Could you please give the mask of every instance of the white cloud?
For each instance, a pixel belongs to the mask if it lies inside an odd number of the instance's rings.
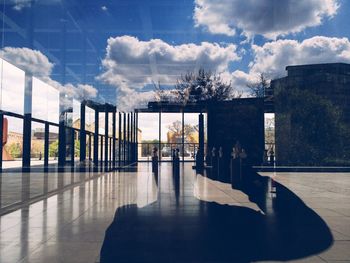
[[[350,42],[348,38],[332,38],[321,36],[317,36],[312,38],[306,39],[301,42],[294,40],[279,40],[265,43],[263,46],[252,45],[254,60],[249,64],[250,69],[248,73],[237,70],[231,73],[232,81],[233,85],[242,89],[246,86],[247,83],[254,82],[260,73],[264,73],[270,79],[286,76],[285,67],[291,65],[315,64],[322,63],[338,63],[336,62],[350,63]]]
[[[195,0],[194,22],[197,27],[203,26],[210,32],[216,34],[234,35],[237,29],[242,30],[246,36],[251,36],[257,34],[273,39],[279,36],[302,31],[306,28],[320,25],[325,18],[329,18],[335,15],[339,6],[338,0],[304,0],[300,1],[290,0],[247,0],[243,1],[231,0]]]
[[[154,91],[142,91],[131,88],[128,87],[123,84],[121,89],[118,90],[118,97],[117,108],[122,111],[128,112],[133,110],[136,108],[141,108],[146,107],[148,102],[150,101],[154,101],[155,99],[155,95]]]
[[[65,93],[70,97],[80,100],[96,98],[98,92],[96,88],[90,85],[85,85],[81,84],[75,85],[69,83],[65,85],[61,84],[50,77],[54,64],[50,62],[48,58],[44,54],[37,50],[33,50],[28,48],[24,48],[4,47],[0,52],[1,56],[12,65],[17,67],[26,72],[30,73],[41,80],[45,83]],[[20,83],[21,79],[18,78],[17,82]]]
[[[241,59],[236,52],[236,46],[232,44],[225,46],[218,45],[220,44],[204,42],[199,45],[193,44],[184,44],[176,46],[170,45],[159,39],[152,39],[149,41],[139,41],[136,37],[128,36],[120,36],[122,37],[111,38],[108,40],[107,53],[105,58],[102,63],[105,71],[99,78],[110,84],[119,85],[124,82],[130,85],[137,85],[140,89],[145,85],[159,80],[163,84],[174,84],[180,75],[192,70],[197,66],[219,72],[225,71],[228,67],[229,62]]]
[[[146,98],[154,96],[153,92],[148,92],[144,94],[137,94],[137,92],[142,90],[145,85],[159,82],[163,85],[173,85],[181,75],[200,67],[217,72],[223,72],[228,70],[228,66],[230,62],[239,60],[240,58],[236,51],[236,46],[232,44],[222,46],[216,43],[212,43],[204,42],[198,45],[192,43],[179,45],[171,45],[159,39],[152,39],[148,41],[141,41],[135,37],[129,36],[123,36],[108,39],[108,44],[106,50],[106,56],[102,62],[104,72],[97,78],[118,88],[119,100],[118,107],[135,105]]]
[[[321,36],[317,36],[300,42],[293,40],[280,40],[266,43],[262,46],[253,45],[252,47],[255,57],[250,66],[253,73],[258,73],[262,72],[272,77],[277,77],[285,75],[285,67],[291,65],[310,64],[339,62],[350,63],[350,42],[348,38],[332,38]]]
[[[1,54],[4,59],[21,69],[27,72],[29,72],[36,76],[41,77],[46,77],[50,75],[52,71],[53,66],[54,66],[44,54],[37,50],[33,50],[28,48],[22,48],[6,47],[1,50]]]

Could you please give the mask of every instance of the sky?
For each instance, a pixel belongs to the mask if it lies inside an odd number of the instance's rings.
[[[126,111],[146,106],[147,101],[155,99],[151,83],[159,83],[171,89],[182,74],[203,68],[220,74],[224,80],[231,83],[236,89],[246,92],[246,84],[256,81],[258,74],[263,73],[270,79],[286,76],[285,67],[289,65],[338,62],[350,63],[350,29],[348,20],[350,16],[350,1],[344,0],[157,0],[36,0],[34,5],[28,0],[8,0],[0,16],[3,20],[1,57],[22,69],[29,70],[52,85],[71,93],[78,98],[85,97],[94,98],[116,104],[119,109]]]

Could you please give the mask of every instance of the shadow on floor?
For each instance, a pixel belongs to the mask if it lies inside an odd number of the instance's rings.
[[[158,201],[142,208],[132,205],[121,207],[117,211],[113,222],[107,230],[101,252],[101,263],[112,262],[247,262],[263,260],[289,260],[301,258],[319,253],[329,247],[333,243],[333,238],[327,225],[313,210],[308,207],[292,192],[286,187],[258,174],[251,174],[250,179],[242,185],[241,190],[246,193],[251,201],[257,204],[264,213],[258,212],[252,209],[238,206],[221,205],[215,202],[207,202],[196,199],[193,195],[193,189],[189,181],[182,175],[162,175],[161,180],[168,180],[172,186],[170,191],[159,190]]]

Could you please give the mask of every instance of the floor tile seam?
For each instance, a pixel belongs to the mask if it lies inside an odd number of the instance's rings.
[[[331,191],[326,188],[319,187],[306,185],[301,183],[295,182],[283,182],[277,179],[276,181],[281,184],[285,187],[289,189],[290,185],[295,185],[302,186],[313,189],[317,189],[320,192],[325,193],[323,192],[328,192],[342,195],[346,196],[346,195],[335,191]],[[271,179],[275,179],[273,178],[271,177]]]
[[[333,241],[338,241],[336,242],[341,241],[350,242],[350,236],[339,231],[335,229],[331,228],[331,231],[334,232],[338,233],[339,234],[347,237],[348,239],[335,240]]]
[[[340,217],[345,217],[350,219],[350,216],[345,214],[340,211],[338,211],[333,208],[325,208],[323,209],[327,209],[337,214],[339,214]]]
[[[289,184],[291,183],[285,184],[287,183],[282,183],[278,181],[277,182],[282,184],[283,186],[287,188],[292,192],[296,194],[299,191],[294,191],[296,190],[292,188],[294,187]],[[321,188],[309,187],[312,189],[319,189],[319,193],[320,192],[324,193],[325,191],[327,192],[339,194],[338,192],[325,190],[326,189]],[[299,199],[300,197],[305,204],[308,201],[304,201],[303,197],[299,195],[298,194]],[[313,193],[311,198],[320,198],[316,195],[314,194]],[[302,185],[304,184],[298,183],[294,183],[293,184],[298,185]],[[342,196],[347,197],[346,195],[342,194],[341,194]]]
[[[18,263],[23,262],[23,260],[31,254],[38,250],[40,247],[44,245],[46,241],[42,241],[40,242],[32,249],[27,253],[25,255],[21,256],[21,258],[17,261],[15,262]]]
[[[38,244],[38,246],[34,249],[32,250],[23,257],[18,261],[15,262],[18,263],[25,262],[23,261],[27,259],[29,260],[31,255],[34,255],[40,248],[40,247],[45,245],[46,244],[63,243],[67,242],[65,241],[50,242],[46,241],[46,242],[41,243],[43,244]],[[73,243],[98,243],[100,246],[101,242],[89,242],[83,241],[85,242],[70,242]],[[99,251],[98,253],[100,253]]]
[[[318,258],[323,262],[329,262],[323,258],[319,255],[316,255],[317,259]]]
[[[28,201],[22,204],[20,203],[16,204],[18,205],[18,209],[14,210],[7,214],[1,215],[0,217],[3,216],[10,214],[19,210],[25,209],[25,208],[42,201],[45,199],[55,196],[59,196],[64,197],[64,193],[69,190],[72,190],[91,181],[98,179],[105,175],[107,173],[102,173],[102,174],[94,176],[93,178],[90,178],[80,182],[75,183],[71,185],[68,185],[62,188],[63,189],[58,189],[54,190],[55,192],[50,193],[45,197],[43,196],[44,198],[38,200],[34,200],[34,201],[32,204],[29,199]],[[61,202],[65,200],[71,199],[71,197],[67,197],[60,200],[59,201]]]

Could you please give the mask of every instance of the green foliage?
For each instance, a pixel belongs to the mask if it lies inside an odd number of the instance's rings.
[[[49,157],[58,157],[58,140],[55,140],[57,141],[51,143],[49,146]]]
[[[345,144],[346,144],[345,135],[347,130],[342,119],[342,111],[330,101],[323,97],[306,90],[294,89],[282,90],[276,97],[275,101],[282,105],[284,109],[280,118],[286,120],[283,124],[291,126],[288,151],[287,155],[291,165],[328,165],[334,163],[335,159],[338,164],[347,154]]]
[[[80,140],[75,140],[75,142],[74,147],[75,145],[74,150],[75,156],[78,156],[76,157],[80,156]]]
[[[21,158],[22,156],[22,148],[20,143],[13,143],[9,145],[7,145],[5,146],[8,153],[14,158]]]

